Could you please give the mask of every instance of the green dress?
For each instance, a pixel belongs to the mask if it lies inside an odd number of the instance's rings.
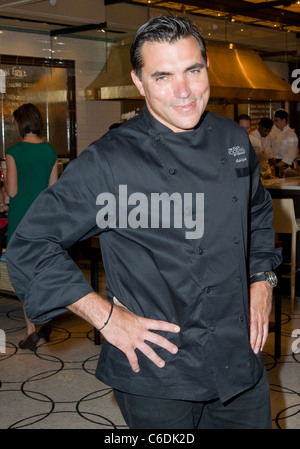
[[[8,218],[7,242],[8,242],[19,223],[33,202],[42,190],[47,188],[52,169],[57,159],[57,155],[55,149],[47,143],[37,143],[21,142],[7,149],[6,153],[13,157],[17,168],[18,186],[17,196],[10,199]]]

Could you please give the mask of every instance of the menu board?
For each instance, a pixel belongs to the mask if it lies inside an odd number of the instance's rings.
[[[267,103],[250,103],[250,109],[251,125],[251,129],[256,129],[261,118],[266,117],[271,118],[272,120],[274,112],[281,107],[279,102],[269,102]]]
[[[0,105],[1,119],[0,130],[1,134],[0,151],[1,157],[5,157],[6,150],[21,139],[15,129],[13,121],[13,111],[25,103],[34,103],[39,109],[43,118],[43,138],[55,148],[59,157],[72,158],[76,155],[75,118],[75,110],[74,103],[75,95],[74,70],[74,63],[68,60],[67,65],[60,61],[54,64],[42,59],[7,56],[0,56]]]

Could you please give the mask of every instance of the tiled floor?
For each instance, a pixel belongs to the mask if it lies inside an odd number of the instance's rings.
[[[97,380],[94,375],[100,347],[93,344],[93,329],[81,319],[69,313],[53,321],[53,330],[49,344],[41,340],[35,352],[18,349],[18,343],[24,335],[24,323],[20,301],[11,297],[0,296],[0,328],[5,332],[6,348],[0,355],[0,379],[2,383],[0,390],[0,428],[53,429],[125,429],[126,425],[115,402],[111,389]],[[296,301],[294,314],[289,313],[289,301],[283,298],[282,331],[282,356],[277,362],[274,357],[274,334],[270,334],[264,353],[264,358],[270,381],[273,423],[273,428],[300,429],[300,300]]]
[[[94,375],[101,346],[95,346],[93,340],[93,329],[81,319],[69,313],[60,318],[53,321],[53,330],[49,344],[41,340],[35,352],[18,349],[18,341],[22,338],[24,331],[24,321],[22,315],[22,310],[18,301],[7,298],[0,298],[0,315],[1,327],[6,333],[6,353],[0,355],[0,379],[2,383],[0,390],[0,428],[54,429],[97,428],[111,429],[122,428],[125,424],[109,388],[96,379]]]
[[[290,313],[290,302],[288,298],[283,298],[282,303],[282,321],[281,344],[281,356],[277,361],[274,357],[274,334],[270,334],[266,345],[264,349],[264,359],[269,379],[271,391],[271,402],[273,422],[273,429],[300,429],[300,297],[295,303],[294,313]]]

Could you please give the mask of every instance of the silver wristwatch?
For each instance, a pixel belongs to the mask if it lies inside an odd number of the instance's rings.
[[[251,277],[250,275],[250,284],[260,281],[267,281],[272,287],[276,287],[278,283],[278,280],[276,274],[272,271],[268,271],[270,272],[263,272],[255,274],[254,273]]]

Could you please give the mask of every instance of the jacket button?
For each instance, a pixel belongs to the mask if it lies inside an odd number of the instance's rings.
[[[173,168],[170,168],[169,170],[169,174],[173,175],[176,174],[177,170]]]
[[[226,158],[222,158],[221,161],[222,164],[226,164],[227,163],[227,159]]]
[[[235,196],[234,197],[233,195],[232,200],[235,204],[238,200],[239,199]]]

